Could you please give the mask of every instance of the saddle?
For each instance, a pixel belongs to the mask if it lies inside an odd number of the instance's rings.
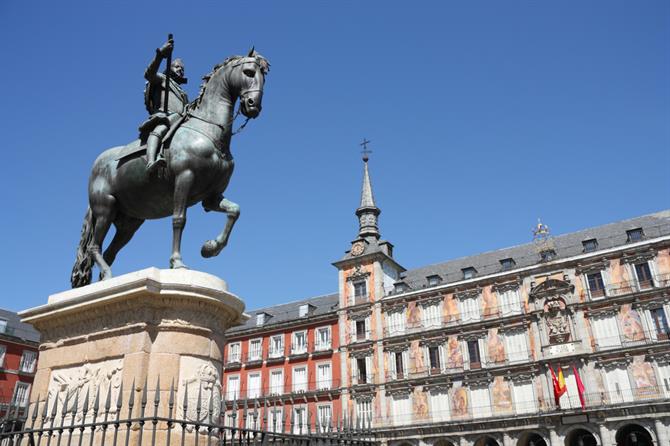
[[[152,117],[140,126],[140,137],[139,142],[134,144],[132,143],[127,146],[127,150],[123,151],[122,155],[117,158],[117,161],[124,161],[144,155],[146,152],[146,141],[151,129],[153,129],[156,125],[161,124],[163,120],[169,125],[169,121],[164,117]],[[167,151],[173,136],[178,129],[187,119],[187,114],[184,114],[171,126],[166,134],[162,139],[159,153],[167,158]]]

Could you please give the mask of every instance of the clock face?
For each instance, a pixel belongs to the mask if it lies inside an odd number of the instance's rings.
[[[351,255],[356,256],[360,255],[364,252],[365,248],[365,247],[364,243],[359,241],[359,242],[354,243],[351,249]]]

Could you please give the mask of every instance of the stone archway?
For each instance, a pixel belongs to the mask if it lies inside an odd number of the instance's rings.
[[[520,435],[517,442],[517,446],[549,446],[549,441],[545,439],[545,437],[537,432],[529,431],[530,432],[525,432]]]
[[[639,424],[626,424],[618,429],[615,436],[616,444],[618,446],[653,446],[654,442],[652,437],[648,430]]]
[[[600,444],[598,440],[595,435],[591,432],[583,428],[578,428],[573,430],[566,436],[565,441],[565,446],[597,446]]]
[[[489,436],[483,436],[485,437],[481,437],[475,442],[474,446],[501,446],[499,442],[495,439]]]
[[[449,440],[443,439],[442,439],[435,441],[433,444],[433,446],[455,446],[455,443]]]

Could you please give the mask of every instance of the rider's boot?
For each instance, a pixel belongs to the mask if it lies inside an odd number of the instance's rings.
[[[158,151],[162,136],[153,132],[152,131],[147,139],[147,163],[146,170],[148,174],[152,174],[160,167],[165,167],[166,163],[163,158],[157,158]]]

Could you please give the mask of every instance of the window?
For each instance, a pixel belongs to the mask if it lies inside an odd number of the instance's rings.
[[[247,394],[247,398],[251,398],[252,399],[261,397],[261,375],[258,373],[254,374],[248,374]]]
[[[441,325],[441,305],[438,303],[430,305],[424,305],[422,309],[422,318],[424,327],[437,327]]]
[[[229,376],[228,379],[226,389],[226,400],[235,400],[239,398],[240,382],[239,376]]]
[[[596,338],[596,344],[598,349],[618,347],[621,346],[621,339],[619,333],[618,325],[616,316],[611,315],[609,316],[596,316],[591,319],[594,337]]]
[[[4,368],[4,362],[6,350],[6,346],[4,345],[0,345],[0,368]]]
[[[249,341],[249,350],[248,357],[249,361],[262,360],[262,339],[255,339]]]
[[[666,397],[670,397],[670,364],[659,364],[658,369],[660,380],[660,385]]]
[[[239,342],[229,344],[229,350],[228,363],[239,363],[241,360],[241,346]]]
[[[30,390],[30,383],[25,383],[18,381],[16,384],[14,391],[14,395],[11,403],[20,407],[24,407],[28,405]]]
[[[276,335],[271,337],[270,344],[270,348],[269,357],[273,358],[282,357],[284,354],[283,335]]]
[[[653,287],[653,280],[651,272],[649,265],[649,262],[642,262],[634,265],[635,272],[637,279],[638,284],[640,289],[647,289]]]
[[[428,356],[431,374],[440,373],[442,369],[442,359],[441,348],[436,345],[432,346],[428,346],[427,350],[428,352]]]
[[[541,261],[543,262],[547,262],[552,260],[556,258],[556,252],[552,249],[548,249],[540,252]]]
[[[430,403],[430,412],[432,416],[432,420],[435,422],[445,421],[449,421],[450,419],[449,400],[447,391],[432,391],[430,394],[429,405]]]
[[[359,282],[354,282],[353,287],[354,285],[354,290],[355,302],[359,302],[367,300],[367,283],[364,281],[357,281]]]
[[[364,319],[360,319],[353,322],[354,326],[353,327],[355,334],[355,341],[363,341],[369,339],[369,316]]]
[[[436,286],[440,284],[442,280],[440,276],[438,275],[432,275],[427,277],[428,286]]]
[[[307,391],[307,369],[304,365],[300,367],[295,367],[293,370],[293,384],[292,391],[295,393],[303,393]]]
[[[497,293],[502,316],[506,316],[515,314],[519,314],[522,312],[522,308],[520,299],[519,290],[518,288],[510,289],[509,288],[502,291],[498,290]]]
[[[37,358],[37,352],[28,350],[24,350],[21,359],[19,368],[21,372],[32,373],[34,372]]]
[[[319,351],[327,350],[331,349],[331,331],[330,327],[321,327],[317,328],[316,335],[316,350]]]
[[[664,309],[661,307],[657,307],[659,308],[650,309],[650,312],[653,323],[657,337],[657,339],[668,339],[669,337],[670,331]]]
[[[354,363],[356,369],[354,372],[354,384],[364,384],[373,382],[369,374],[369,370],[371,370],[371,357],[364,357],[362,358],[356,358]],[[368,367],[368,362],[370,362],[370,367]]]
[[[481,368],[481,364],[479,344],[479,340],[475,339],[467,341],[469,360],[470,358],[470,369],[476,369]]]
[[[461,269],[463,277],[464,280],[471,279],[475,276],[477,272],[475,268],[473,267],[469,267]]]
[[[508,360],[510,363],[527,361],[529,359],[529,355],[526,338],[525,330],[508,331],[504,335],[505,350],[506,350],[508,356]]]
[[[270,395],[280,395],[284,393],[284,388],[283,371],[281,368],[276,370],[272,370],[270,376]]]
[[[390,365],[391,379],[403,379],[407,378],[407,371],[406,366],[408,362],[408,351],[398,351],[396,352],[389,352],[390,361]]]
[[[361,420],[361,425],[368,427],[371,427],[373,414],[372,409],[372,400],[356,400],[356,414],[357,420]]]
[[[293,333],[292,354],[302,354],[307,352],[307,331],[298,331]]]
[[[500,260],[500,262],[502,271],[507,271],[513,269],[516,265],[516,264],[513,258],[508,258]]]
[[[395,311],[387,313],[387,317],[388,331],[390,335],[400,334],[404,333],[405,329],[405,314],[403,310],[399,311]]]
[[[394,292],[397,293],[401,293],[405,291],[409,288],[407,284],[404,282],[399,282],[394,285]]]
[[[332,407],[328,404],[326,405],[317,405],[317,423],[319,432],[324,432],[328,431],[331,425],[332,417]]]
[[[591,239],[582,241],[583,248],[583,252],[592,252],[597,250],[598,244],[597,239],[593,238],[595,239]]]
[[[480,321],[480,315],[479,302],[477,296],[467,297],[459,299],[459,309],[461,316],[462,322],[476,321]]]
[[[299,310],[299,317],[306,317],[308,314],[309,309],[309,305],[307,304],[303,304],[305,305],[300,305]]]
[[[237,427],[236,424],[236,418],[237,420],[236,412],[232,411],[227,413],[224,421],[224,425],[228,427]]]
[[[294,407],[293,411],[294,417],[292,421],[294,423],[293,428],[293,434],[306,434],[309,428],[307,424],[308,423],[306,411],[305,407]]]
[[[534,394],[533,386],[531,381],[525,381],[521,382],[513,382],[513,386],[512,389],[515,409],[517,414],[524,414],[537,412],[536,400]]]
[[[472,405],[471,409],[473,417],[478,418],[483,418],[492,416],[492,410],[491,405],[489,388],[486,386],[481,387],[473,387],[470,389]]]
[[[317,390],[326,390],[331,388],[332,381],[331,374],[331,363],[323,363],[317,365],[317,379],[316,383],[317,387]]]
[[[261,415],[257,408],[249,408],[246,412],[246,429],[253,430],[259,430],[262,419],[261,421]]]
[[[605,287],[601,272],[599,271],[597,272],[586,274],[589,291],[590,296],[592,299],[601,298],[605,296]]]
[[[637,228],[626,231],[627,237],[627,242],[631,243],[636,242],[643,240],[644,236],[644,234],[642,228]]]
[[[0,319],[0,333],[6,333],[7,331],[7,320],[3,319]]]
[[[264,313],[258,313],[256,316],[256,324],[257,326],[261,326],[265,324],[266,318],[265,319],[266,314]]]
[[[409,395],[396,395],[392,397],[392,405],[393,425],[402,425],[411,423],[412,419],[412,412],[411,401]]]
[[[283,412],[281,406],[272,406],[269,411],[268,424],[267,429],[271,432],[281,432],[283,429]]]
[[[627,369],[622,366],[620,367],[611,368],[605,370],[605,379],[610,403],[613,404],[632,401],[633,395]]]

